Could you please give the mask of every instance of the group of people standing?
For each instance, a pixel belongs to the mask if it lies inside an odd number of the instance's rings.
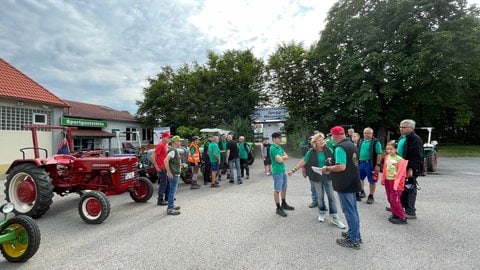
[[[192,169],[191,189],[199,189],[198,179],[202,162],[204,166],[203,177],[205,186],[209,183],[212,188],[217,188],[221,180],[222,170],[225,170],[230,183],[235,183],[235,171],[237,178],[237,184],[243,184],[242,178],[249,179],[249,170],[248,163],[249,153],[252,151],[251,146],[246,143],[244,136],[240,136],[238,143],[234,140],[232,134],[222,134],[221,137],[217,136],[209,136],[203,147],[203,153],[200,149],[199,143],[201,138],[194,136],[189,146],[185,150],[187,157],[187,161]],[[181,168],[180,155],[178,149],[180,147],[182,139],[178,136],[173,136],[167,131],[161,133],[161,140],[157,145],[153,153],[151,158],[158,174],[159,184],[157,205],[167,205],[167,215],[176,215],[180,214],[180,207],[173,204],[175,193],[178,186],[178,182],[181,172]]]
[[[279,134],[272,134],[272,139],[274,143],[270,149],[270,157],[272,161],[272,173],[274,181],[274,198],[277,208],[276,213],[284,218],[288,215],[282,210],[293,210],[294,208],[286,203],[287,174],[289,177],[301,168],[304,177],[308,177],[312,187],[312,197],[316,198],[316,205],[319,209],[318,221],[324,222],[327,208],[323,198],[326,193],[328,201],[328,209],[332,223],[342,230],[345,226],[338,217],[336,202],[333,191],[336,191],[349,229],[341,234],[341,238],[337,239],[336,243],[341,246],[355,249],[359,249],[362,242],[360,231],[360,218],[356,203],[365,197],[364,184],[365,177],[369,182],[369,195],[366,204],[373,204],[376,182],[380,179],[385,188],[387,199],[390,205],[387,209],[393,214],[387,219],[394,224],[407,224],[406,219],[416,219],[415,205],[418,186],[417,177],[422,174],[423,162],[423,143],[421,139],[414,131],[416,122],[410,119],[401,120],[399,128],[401,136],[397,143],[393,141],[387,143],[384,157],[380,141],[373,136],[373,129],[365,128],[363,132],[364,138],[354,142],[351,136],[347,137],[344,128],[340,126],[333,127],[330,132],[333,149],[326,143],[324,133],[317,132],[310,139],[311,147],[293,169],[286,173],[284,163],[289,157],[277,143]]]

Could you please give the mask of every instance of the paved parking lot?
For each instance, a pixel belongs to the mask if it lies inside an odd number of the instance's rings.
[[[42,235],[42,241],[37,254],[24,264],[11,264],[0,258],[0,269],[480,269],[479,254],[480,224],[480,158],[440,158],[438,172],[419,179],[422,189],[417,197],[418,219],[404,226],[394,225],[386,221],[390,213],[385,211],[386,202],[383,187],[377,188],[374,205],[360,203],[361,231],[364,243],[359,251],[336,246],[335,239],[339,237],[341,230],[328,222],[320,224],[316,219],[316,209],[309,209],[309,184],[298,172],[289,179],[288,202],[297,208],[285,218],[276,215],[272,194],[272,178],[264,175],[261,161],[257,160],[251,170],[251,178],[240,185],[221,181],[221,187],[216,189],[204,186],[199,190],[190,190],[188,185],[180,184],[176,203],[182,207],[180,216],[166,216],[165,206],[157,206],[154,198],[147,203],[134,203],[127,194],[109,197],[112,207],[110,217],[101,225],[87,225],[80,219],[77,209],[78,196],[74,194],[66,197],[55,196],[51,209],[42,218],[37,219]],[[299,159],[292,159],[287,162],[287,168],[291,168]],[[2,198],[5,180],[0,180],[0,190]]]

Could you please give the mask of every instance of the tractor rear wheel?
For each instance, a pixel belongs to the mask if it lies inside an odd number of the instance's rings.
[[[129,191],[129,193],[132,199],[136,202],[146,202],[152,197],[154,188],[152,183],[149,178],[143,177],[139,177],[138,181],[135,181],[134,184],[133,188]]]
[[[80,201],[78,206],[78,210],[81,217],[86,223],[91,224],[99,224],[103,222],[109,215],[110,211],[110,203],[107,197],[103,192],[97,191],[88,191],[81,196]]]
[[[437,152],[435,150],[427,152],[426,156],[427,170],[429,172],[435,172],[437,168]]]
[[[3,256],[10,262],[25,262],[35,254],[39,248],[41,237],[39,228],[35,221],[31,217],[23,215],[18,215],[8,220],[0,229],[0,234],[3,235],[13,233],[15,237],[0,244],[0,249]]]
[[[49,209],[52,203],[53,193],[53,189],[52,180],[46,171],[42,168],[30,163],[26,163],[15,166],[10,172],[5,183],[5,193],[7,201],[13,203],[15,207],[14,211],[17,215],[21,214],[30,216],[34,218],[38,218],[45,214]]]

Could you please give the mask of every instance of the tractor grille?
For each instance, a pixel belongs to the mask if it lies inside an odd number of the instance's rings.
[[[118,170],[119,184],[122,185],[126,184],[135,179],[138,178],[137,171],[137,167],[136,169],[137,164],[135,163],[133,164],[119,164]],[[133,173],[134,175],[134,177],[132,178],[126,179],[126,175],[129,173]]]

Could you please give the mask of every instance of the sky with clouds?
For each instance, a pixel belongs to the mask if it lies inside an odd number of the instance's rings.
[[[251,49],[256,56],[266,59],[280,43],[292,41],[301,42],[308,46],[318,40],[328,12],[337,0],[124,0],[120,1],[108,0],[97,1],[87,0],[1,0],[0,17],[0,57],[44,87],[63,99],[109,106],[117,110],[126,110],[135,115],[137,108],[134,101],[143,99],[143,88],[147,86],[147,78],[153,78],[165,66],[178,67],[195,61],[201,64],[205,62],[207,49],[220,53],[226,50],[242,50]],[[480,4],[480,0],[469,0],[469,3]]]

